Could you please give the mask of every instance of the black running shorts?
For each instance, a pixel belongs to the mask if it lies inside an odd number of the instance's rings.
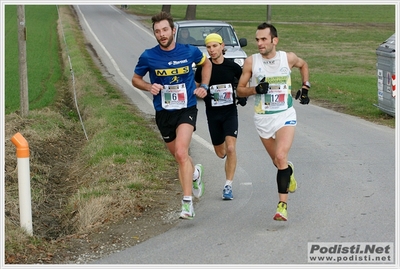
[[[237,106],[233,106],[228,109],[207,110],[207,116],[209,131],[213,146],[221,145],[225,140],[225,136],[231,136],[237,138],[238,130],[238,113],[236,107]]]
[[[192,106],[192,107],[180,109],[181,110],[171,110],[173,111],[166,110],[156,111],[156,118],[155,116],[156,123],[165,142],[168,143],[174,141],[176,138],[176,130],[179,125],[183,123],[187,123],[193,126],[195,132],[196,128],[197,115],[198,111],[197,106]]]

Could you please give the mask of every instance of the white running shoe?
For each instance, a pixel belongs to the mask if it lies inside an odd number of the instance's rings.
[[[195,167],[199,172],[199,178],[194,181],[193,182],[192,190],[193,194],[194,197],[199,198],[203,195],[204,191],[204,184],[202,178],[204,172],[203,167],[201,164],[196,164]]]
[[[183,219],[194,219],[192,218],[196,215],[195,214],[193,206],[193,202],[191,200],[190,202],[182,201],[182,210],[180,214],[180,218]]]

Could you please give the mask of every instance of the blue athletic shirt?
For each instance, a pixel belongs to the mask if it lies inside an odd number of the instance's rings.
[[[135,68],[134,72],[138,75],[144,77],[148,71],[149,72],[151,84],[156,83],[163,85],[171,85],[185,83],[188,99],[188,108],[197,104],[197,98],[193,93],[196,88],[196,85],[194,79],[194,73],[192,67],[192,63],[198,64],[202,64],[207,57],[196,47],[191,45],[177,43],[174,49],[170,51],[165,51],[161,49],[159,45],[149,49],[146,49],[141,55]],[[161,103],[161,94],[153,96],[153,102],[155,110],[159,111],[163,110]]]

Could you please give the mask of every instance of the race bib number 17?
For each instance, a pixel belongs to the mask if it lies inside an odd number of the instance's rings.
[[[228,84],[224,84],[212,85],[210,88],[210,92],[212,96],[211,104],[213,107],[230,105],[233,104],[233,88],[232,86],[229,82]]]

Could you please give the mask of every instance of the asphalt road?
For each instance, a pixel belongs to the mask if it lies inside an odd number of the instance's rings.
[[[175,227],[163,234],[150,239],[133,247],[92,262],[96,264],[250,264],[284,264],[289,265],[308,264],[308,242],[318,242],[322,244],[329,242],[352,243],[395,242],[395,130],[313,105],[310,90],[311,104],[305,106],[295,103],[298,119],[295,141],[288,157],[295,165],[295,173],[299,189],[288,197],[288,222],[277,222],[272,219],[277,205],[276,169],[272,164],[256,133],[253,122],[252,97],[246,107],[239,107],[239,135],[237,143],[238,165],[233,187],[235,200],[223,201],[221,197],[224,180],[224,162],[213,153],[207,129],[203,102],[199,101],[199,113],[197,129],[193,138],[190,152],[195,162],[204,164],[206,192],[195,207],[196,217],[190,221],[183,220]],[[130,82],[137,60],[143,50],[157,44],[151,32],[137,21],[137,17],[126,13],[114,6],[93,5],[89,6],[75,6],[84,32],[96,51],[109,73],[126,93],[134,104],[150,116],[154,114],[150,95],[133,88]]]

